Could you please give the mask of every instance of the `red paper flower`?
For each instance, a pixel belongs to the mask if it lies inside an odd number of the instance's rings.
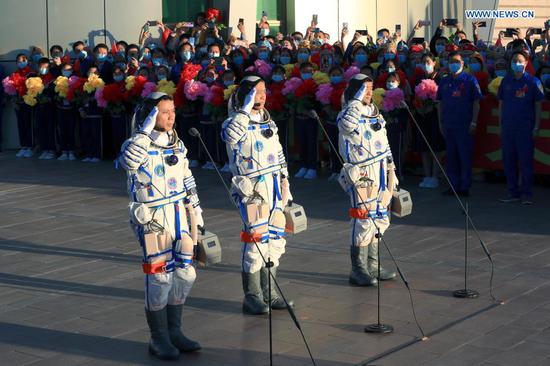
[[[27,93],[27,88],[25,83],[26,79],[25,76],[24,76],[19,73],[16,72],[11,75],[11,80],[12,78],[15,87],[19,96],[22,97]]]
[[[180,108],[186,104],[187,100],[184,90],[185,82],[180,81],[177,86],[176,91],[173,96],[174,102],[174,104],[176,108]]]
[[[479,71],[474,74],[474,75],[478,82],[480,88],[482,92],[482,94],[488,94],[489,77],[488,73],[485,71]]]
[[[206,12],[206,20],[208,21],[217,20],[215,21],[220,22],[222,21],[221,12],[219,9],[215,8],[208,8]]]
[[[103,98],[109,103],[122,103],[123,101],[123,94],[119,84],[117,83],[111,83],[113,84],[108,84],[104,86],[103,93]]]
[[[347,83],[343,82],[342,83],[336,84],[333,88],[330,98],[330,103],[332,108],[336,111],[340,111],[342,108],[342,96],[346,87]]]
[[[70,85],[69,90],[68,90],[66,99],[70,102],[74,101],[75,94],[82,93],[84,84],[87,82],[87,78],[78,77],[74,83]]]
[[[307,79],[297,88],[294,94],[296,98],[312,97],[314,98],[317,90],[317,86],[316,82],[312,79]]]
[[[197,64],[196,64],[189,63],[185,64],[180,74],[180,83],[184,83],[195,78],[201,70],[202,69],[201,65]]]
[[[224,99],[224,88],[218,85],[213,84],[210,88],[207,94],[204,98],[205,103],[210,104],[213,106],[218,107],[223,106],[225,102]]]
[[[287,98],[282,94],[282,90],[284,86],[284,81],[279,83],[274,83],[270,84],[269,88],[269,92],[266,99],[266,108],[271,112],[282,112],[285,108],[287,102]]]

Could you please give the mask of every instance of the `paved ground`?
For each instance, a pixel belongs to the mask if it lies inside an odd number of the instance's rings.
[[[430,340],[419,342],[420,333],[413,320],[408,294],[401,280],[382,284],[382,319],[396,328],[390,335],[368,335],[363,332],[364,325],[376,321],[376,289],[352,288],[346,283],[349,269],[347,207],[347,199],[336,183],[292,181],[295,200],[306,207],[309,218],[309,230],[290,239],[280,272],[282,289],[297,302],[296,311],[318,365],[550,365],[550,234],[549,215],[550,197],[547,187],[535,189],[535,206],[501,205],[495,201],[504,191],[503,185],[475,183],[469,208],[495,261],[494,294],[506,304],[497,306],[488,295],[490,266],[474,236],[470,236],[471,250],[470,285],[482,294],[477,300],[459,300],[449,294],[463,285],[464,220],[453,199],[415,188],[417,180],[411,177],[403,184],[412,191],[415,204],[413,216],[395,221],[385,237],[411,286],[418,319]],[[93,167],[82,163],[15,159],[12,151],[0,155],[0,365],[82,365],[161,364],[149,357],[145,348],[148,337],[143,311],[142,278],[138,246],[127,224],[124,174],[106,162]],[[197,171],[197,178],[207,226],[221,237],[224,251],[223,264],[201,270],[183,315],[185,332],[202,343],[203,351],[182,357],[180,363],[188,365],[268,365],[268,326],[266,318],[242,316],[239,265],[238,218],[213,172]],[[310,365],[302,340],[286,311],[273,314],[275,365]],[[386,251],[383,263],[392,268]]]

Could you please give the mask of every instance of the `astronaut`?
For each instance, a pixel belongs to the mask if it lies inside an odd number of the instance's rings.
[[[267,313],[269,308],[268,273],[264,260],[271,266],[271,271],[275,276],[280,258],[285,252],[285,226],[286,222],[283,210],[287,204],[291,203],[292,198],[289,188],[287,165],[277,133],[277,127],[264,107],[266,96],[265,83],[261,77],[254,75],[249,75],[243,78],[236,92],[230,100],[229,118],[222,125],[222,139],[226,144],[232,175],[232,196],[239,208],[243,223],[243,229],[241,233],[242,249],[242,282],[244,294],[243,312],[247,314],[258,315]],[[271,289],[271,309],[283,309],[287,306],[272,284]],[[292,300],[288,304],[293,306]]]
[[[175,111],[174,103],[171,97],[163,93],[152,93],[137,110],[134,118],[137,125],[134,133],[122,146],[119,161],[127,172],[130,201],[129,208],[130,224],[137,237],[141,247],[143,256],[142,268],[145,275],[145,312],[151,335],[148,352],[160,359],[178,359],[180,352],[191,352],[201,348],[200,344],[185,337],[181,331],[183,305],[194,283],[196,276],[193,260],[194,247],[197,241],[197,227],[203,225],[202,215],[194,178],[188,166],[187,150],[174,129]]]
[[[360,286],[372,286],[378,284],[378,242],[377,233],[384,234],[390,223],[388,209],[394,189],[398,184],[394,164],[385,129],[385,122],[376,105],[371,102],[373,86],[373,79],[363,74],[357,74],[350,82],[344,94],[345,105],[337,118],[339,133],[339,151],[345,162],[340,174],[339,181],[344,190],[350,195],[351,203],[349,214],[351,221],[351,259],[352,267],[349,279],[350,284]],[[379,280],[389,280],[395,278],[396,273],[381,268]]]

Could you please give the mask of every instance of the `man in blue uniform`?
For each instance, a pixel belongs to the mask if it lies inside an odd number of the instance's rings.
[[[541,102],[544,98],[543,88],[539,79],[525,72],[528,56],[522,51],[517,51],[512,54],[511,69],[503,79],[498,92],[502,148],[504,169],[507,180],[508,196],[499,201],[506,203],[522,201],[523,204],[532,204],[532,190],[534,154],[534,139],[539,130],[541,111]],[[518,187],[518,162],[520,167],[521,177],[521,188]]]
[[[446,170],[454,190],[460,195],[468,197],[471,184],[472,167],[473,137],[476,128],[479,109],[479,100],[482,96],[479,86],[475,77],[463,71],[464,62],[461,56],[457,51],[452,51],[448,57],[449,75],[444,77],[439,84],[437,98],[440,102],[438,107],[440,126],[446,142]],[[443,193],[450,195],[453,194],[452,188]]]

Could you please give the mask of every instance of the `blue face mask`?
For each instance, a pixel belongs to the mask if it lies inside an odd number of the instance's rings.
[[[46,75],[48,72],[48,68],[40,68],[39,72],[41,76],[42,75]]]
[[[113,78],[115,82],[119,82],[123,80],[124,80],[125,76],[122,74],[116,74],[118,75],[114,75]]]
[[[299,53],[297,56],[298,61],[301,62],[307,62],[309,59],[309,55],[306,53]]]
[[[292,59],[288,56],[280,56],[280,63],[284,65],[289,64],[291,60]]]
[[[84,50],[83,50],[79,52],[77,56],[80,59],[85,59],[87,56],[88,55],[86,51]]]
[[[234,84],[234,81],[232,80],[224,80],[223,83],[225,87],[228,87]]]
[[[162,63],[163,59],[161,58],[153,58],[152,62],[154,66],[160,66]]]
[[[18,68],[21,69],[25,68],[28,64],[28,61],[20,61],[22,62],[18,62],[17,65]]]
[[[72,75],[72,71],[70,70],[62,70],[62,75],[68,78],[69,77]]]
[[[507,71],[502,69],[500,70],[495,70],[495,76],[500,77],[504,77],[506,75]]]
[[[125,50],[121,50],[116,53],[121,56],[125,56],[126,54]]]
[[[514,72],[517,73],[523,73],[525,69],[525,65],[520,63],[511,63],[511,67]]]
[[[206,80],[206,82],[210,84],[213,83],[215,82],[213,81],[217,80],[213,77],[207,76],[205,80]]]
[[[184,51],[180,53],[180,56],[183,62],[186,62],[190,60],[193,56],[192,52],[190,51]]]
[[[407,57],[407,55],[402,54],[401,53],[398,57],[400,63],[406,63]]]
[[[441,53],[445,50],[445,45],[444,45],[439,44],[435,46],[436,53],[440,54]]]
[[[144,53],[142,56],[143,59],[147,61],[151,59],[151,54],[149,53]]]
[[[241,56],[237,56],[233,57],[233,62],[235,65],[239,65],[239,66],[243,64],[244,60],[245,59]]]
[[[456,73],[461,69],[461,65],[462,64],[454,62],[456,63],[451,63],[448,65],[449,69],[452,73]]]
[[[97,54],[97,60],[100,61],[105,61],[107,58],[107,54]]]
[[[395,67],[391,66],[387,68],[387,72],[390,73],[392,73],[396,71]]]
[[[434,70],[434,65],[432,64],[423,64],[423,67],[422,67],[427,74],[431,74]]]
[[[384,55],[384,59],[387,60],[391,60],[395,59],[395,56],[397,56],[393,53],[389,52],[390,53],[385,53]]]
[[[259,52],[258,54],[258,58],[261,60],[266,61],[268,59],[269,55],[267,52]]]
[[[469,65],[469,69],[473,72],[477,72],[481,71],[481,64],[476,62],[477,63],[472,63]]]
[[[301,73],[301,78],[304,80],[311,79],[312,75],[312,73]]]
[[[342,75],[337,75],[336,76],[332,76],[331,75],[330,80],[332,84],[337,84],[343,82],[344,79]]]
[[[355,55],[355,61],[360,64],[362,64],[366,63],[367,59],[367,55],[363,53],[360,53]]]
[[[272,81],[276,82],[280,82],[284,79],[283,75],[279,74],[276,74],[272,75]]]
[[[164,74],[158,74],[157,76],[158,80],[166,80],[167,78],[168,77]]]

